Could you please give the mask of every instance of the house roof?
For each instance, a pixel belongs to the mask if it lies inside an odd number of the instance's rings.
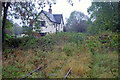
[[[60,21],[64,19],[63,18],[62,14],[53,14],[54,18],[55,18],[56,22],[60,24],[62,22]]]
[[[59,23],[60,25],[61,21],[62,19],[63,21],[63,17],[62,14],[52,14],[46,11],[42,10],[39,14],[44,13],[48,18],[51,22]]]

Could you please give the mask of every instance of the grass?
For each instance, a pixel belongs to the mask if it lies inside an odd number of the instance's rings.
[[[114,42],[116,40],[111,39],[110,41],[113,40],[113,42],[114,43],[108,42],[107,41],[106,45],[103,45],[98,35],[96,36],[90,36],[84,33],[59,33],[57,34],[47,35],[47,36],[37,39],[31,38],[28,40],[24,39],[22,39],[27,41],[25,42],[30,44],[25,44],[24,42],[21,44],[16,48],[11,48],[10,46],[6,46],[5,51],[3,51],[4,55],[3,56],[3,62],[2,77],[5,78],[20,78],[24,76],[32,71],[37,68],[41,66],[46,65],[46,67],[44,67],[40,70],[37,72],[35,72],[30,76],[27,78],[64,78],[69,69],[72,67],[71,73],[68,76],[68,78],[115,78],[119,77],[118,74],[118,53],[115,47],[114,49],[111,44],[118,45],[117,42]],[[114,35],[112,32],[112,37],[114,37]],[[24,43],[25,47],[23,45]],[[111,46],[109,45],[110,43],[111,45]],[[103,39],[104,41],[104,36]],[[112,50],[110,49],[113,48]]]
[[[2,67],[0,63],[0,79],[2,79]]]

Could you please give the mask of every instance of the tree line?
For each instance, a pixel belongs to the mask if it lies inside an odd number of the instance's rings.
[[[119,17],[120,13],[120,2],[93,2],[91,6],[88,8],[88,12],[90,16],[90,18],[83,13],[78,11],[73,11],[70,16],[67,20],[67,23],[65,27],[64,31],[81,32],[88,32],[90,34],[97,34],[105,31],[120,32],[120,15]]]

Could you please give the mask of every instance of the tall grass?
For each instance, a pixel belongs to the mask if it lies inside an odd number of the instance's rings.
[[[28,38],[30,37],[24,38],[20,38],[21,43],[17,42],[18,46],[13,48],[11,45],[5,44],[5,49],[3,52],[3,78],[11,78],[15,77],[20,78],[24,76],[33,70],[43,65],[48,65],[38,72],[34,72],[29,78],[64,78],[65,75],[72,66],[71,74],[69,74],[68,78],[117,78],[118,76],[118,56],[117,51],[118,43],[117,39],[119,34],[111,33],[110,34],[106,33],[97,35],[90,35],[83,33],[79,33],[61,32],[63,33],[51,34],[44,37],[34,38]],[[11,41],[7,43],[14,45]]]

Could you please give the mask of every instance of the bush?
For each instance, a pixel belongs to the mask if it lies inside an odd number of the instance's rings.
[[[12,38],[9,34],[5,34],[5,39],[7,40],[11,38]]]
[[[19,47],[19,46],[22,42],[23,41],[19,38],[13,38],[6,40],[7,45],[10,47],[14,48]]]

